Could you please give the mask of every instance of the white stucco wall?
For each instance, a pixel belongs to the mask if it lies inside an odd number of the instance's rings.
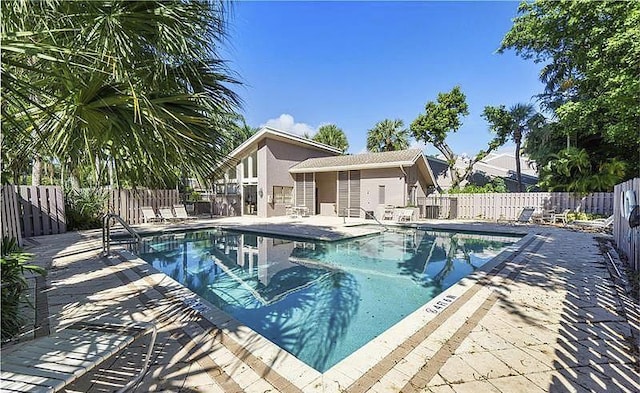
[[[388,168],[386,169],[370,169],[361,171],[361,199],[360,204],[363,209],[369,211],[376,211],[379,206],[379,186],[385,185],[385,198],[384,205],[404,206],[406,198],[406,189],[404,175],[399,168]]]
[[[263,189],[263,195],[261,199],[259,195],[257,205],[259,217],[265,217],[280,216],[285,214],[285,204],[268,203],[268,198],[273,192],[273,186],[294,186],[294,178],[288,172],[292,166],[309,158],[332,156],[334,154],[266,138],[258,145],[258,195]]]

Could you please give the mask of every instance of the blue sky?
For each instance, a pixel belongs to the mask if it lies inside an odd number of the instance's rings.
[[[517,9],[517,2],[236,2],[232,13],[229,41],[223,55],[245,85],[236,90],[244,101],[243,113],[248,124],[254,127],[269,124],[300,134],[306,130],[312,134],[321,124],[334,123],[345,131],[350,145],[349,153],[359,153],[366,149],[366,131],[385,118],[400,118],[408,126],[424,108],[426,101],[436,99],[438,93],[447,91],[459,84],[467,97],[470,113],[461,129],[447,139],[454,151],[471,155],[484,148],[492,136],[485,121],[480,116],[485,105],[512,105],[519,102],[534,102],[532,96],[542,91],[538,76],[540,66],[517,57],[511,52],[500,55],[495,53],[504,35],[510,28]],[[436,154],[437,150],[428,144],[423,150],[428,154]]]

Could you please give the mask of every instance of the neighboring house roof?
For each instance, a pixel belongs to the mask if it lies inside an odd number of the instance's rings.
[[[515,180],[516,176],[515,163],[515,158],[513,154],[505,153],[499,154],[491,153],[484,159],[476,163],[473,168],[473,173],[493,177],[499,177],[503,178],[507,181]],[[431,167],[437,173],[437,183],[441,188],[448,189],[451,185],[451,179],[449,175],[447,162],[439,158],[431,156],[427,158]],[[535,184],[537,181],[537,175],[534,169],[531,169],[533,162],[525,156],[521,156],[522,177],[524,184]],[[455,168],[462,169],[466,168],[467,162],[462,157],[458,157]]]
[[[335,154],[343,154],[340,149],[299,136],[282,131],[271,127],[262,127],[259,131],[240,145],[229,154],[228,158],[223,165],[227,163],[228,161],[241,158],[257,149],[259,142],[263,139],[268,138],[286,142],[290,144],[302,146]]]
[[[516,163],[515,155],[510,153],[490,153],[489,155],[479,162],[496,167],[515,171]],[[520,155],[521,169],[521,174],[530,176],[537,177],[537,172],[535,162],[531,160],[525,155]]]
[[[376,153],[368,153],[330,157],[316,158],[308,159],[292,167],[289,171],[291,173],[304,173],[367,169],[406,166],[412,166],[422,154],[419,149],[406,150]]]

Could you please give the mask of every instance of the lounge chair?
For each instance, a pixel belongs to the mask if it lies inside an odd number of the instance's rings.
[[[143,219],[145,223],[162,222],[162,218],[157,217],[157,216],[153,208],[148,206],[146,206],[140,208],[143,216]]]
[[[144,335],[151,334],[150,340],[141,371],[117,392],[123,392],[135,386],[142,378],[147,371],[157,332],[155,324],[139,322],[113,323],[99,321],[79,322],[48,336],[19,344],[3,352],[0,375],[2,390],[24,392],[55,392],[61,390],[123,349]]]
[[[159,214],[164,222],[178,222],[183,220],[175,216],[171,207],[162,207],[164,208],[159,208]]]
[[[176,218],[184,221],[185,220],[197,220],[197,218],[195,217],[188,216],[185,206],[181,204],[174,204],[173,207],[175,214]]]
[[[399,222],[403,222],[403,221],[407,222],[412,221],[413,215],[413,210],[411,209],[400,209],[397,217],[397,221]]]
[[[607,228],[613,225],[614,215],[612,215],[605,219],[583,220],[575,220],[570,223],[575,225],[591,227],[601,229]]]
[[[534,213],[535,209],[534,207],[524,207],[517,220],[517,222],[527,223],[531,221]]]

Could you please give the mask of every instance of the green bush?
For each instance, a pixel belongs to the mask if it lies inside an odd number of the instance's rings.
[[[567,214],[567,218],[569,222],[576,220],[584,221],[587,220],[593,220],[599,218],[604,218],[602,215],[589,213],[581,212],[571,212]]]
[[[109,195],[105,190],[98,188],[87,188],[89,189],[69,190],[65,193],[65,205],[68,230],[77,230],[101,228],[102,224],[102,218],[107,211],[107,202]]]
[[[202,200],[202,196],[200,192],[195,191],[191,191],[187,196],[187,201],[192,202],[198,202]]]
[[[33,255],[22,251],[17,244],[16,239],[5,237],[2,240],[0,263],[1,273],[1,337],[3,341],[10,339],[19,332],[24,323],[24,318],[19,315],[20,306],[25,301],[30,304],[23,294],[28,287],[24,274],[28,272],[45,275],[45,270],[37,266],[26,264],[32,259]]]
[[[457,193],[504,193],[508,192],[505,181],[501,177],[496,177],[489,182],[482,186],[475,184],[470,183],[466,185],[463,189],[457,188],[453,188],[448,192],[452,194]]]

